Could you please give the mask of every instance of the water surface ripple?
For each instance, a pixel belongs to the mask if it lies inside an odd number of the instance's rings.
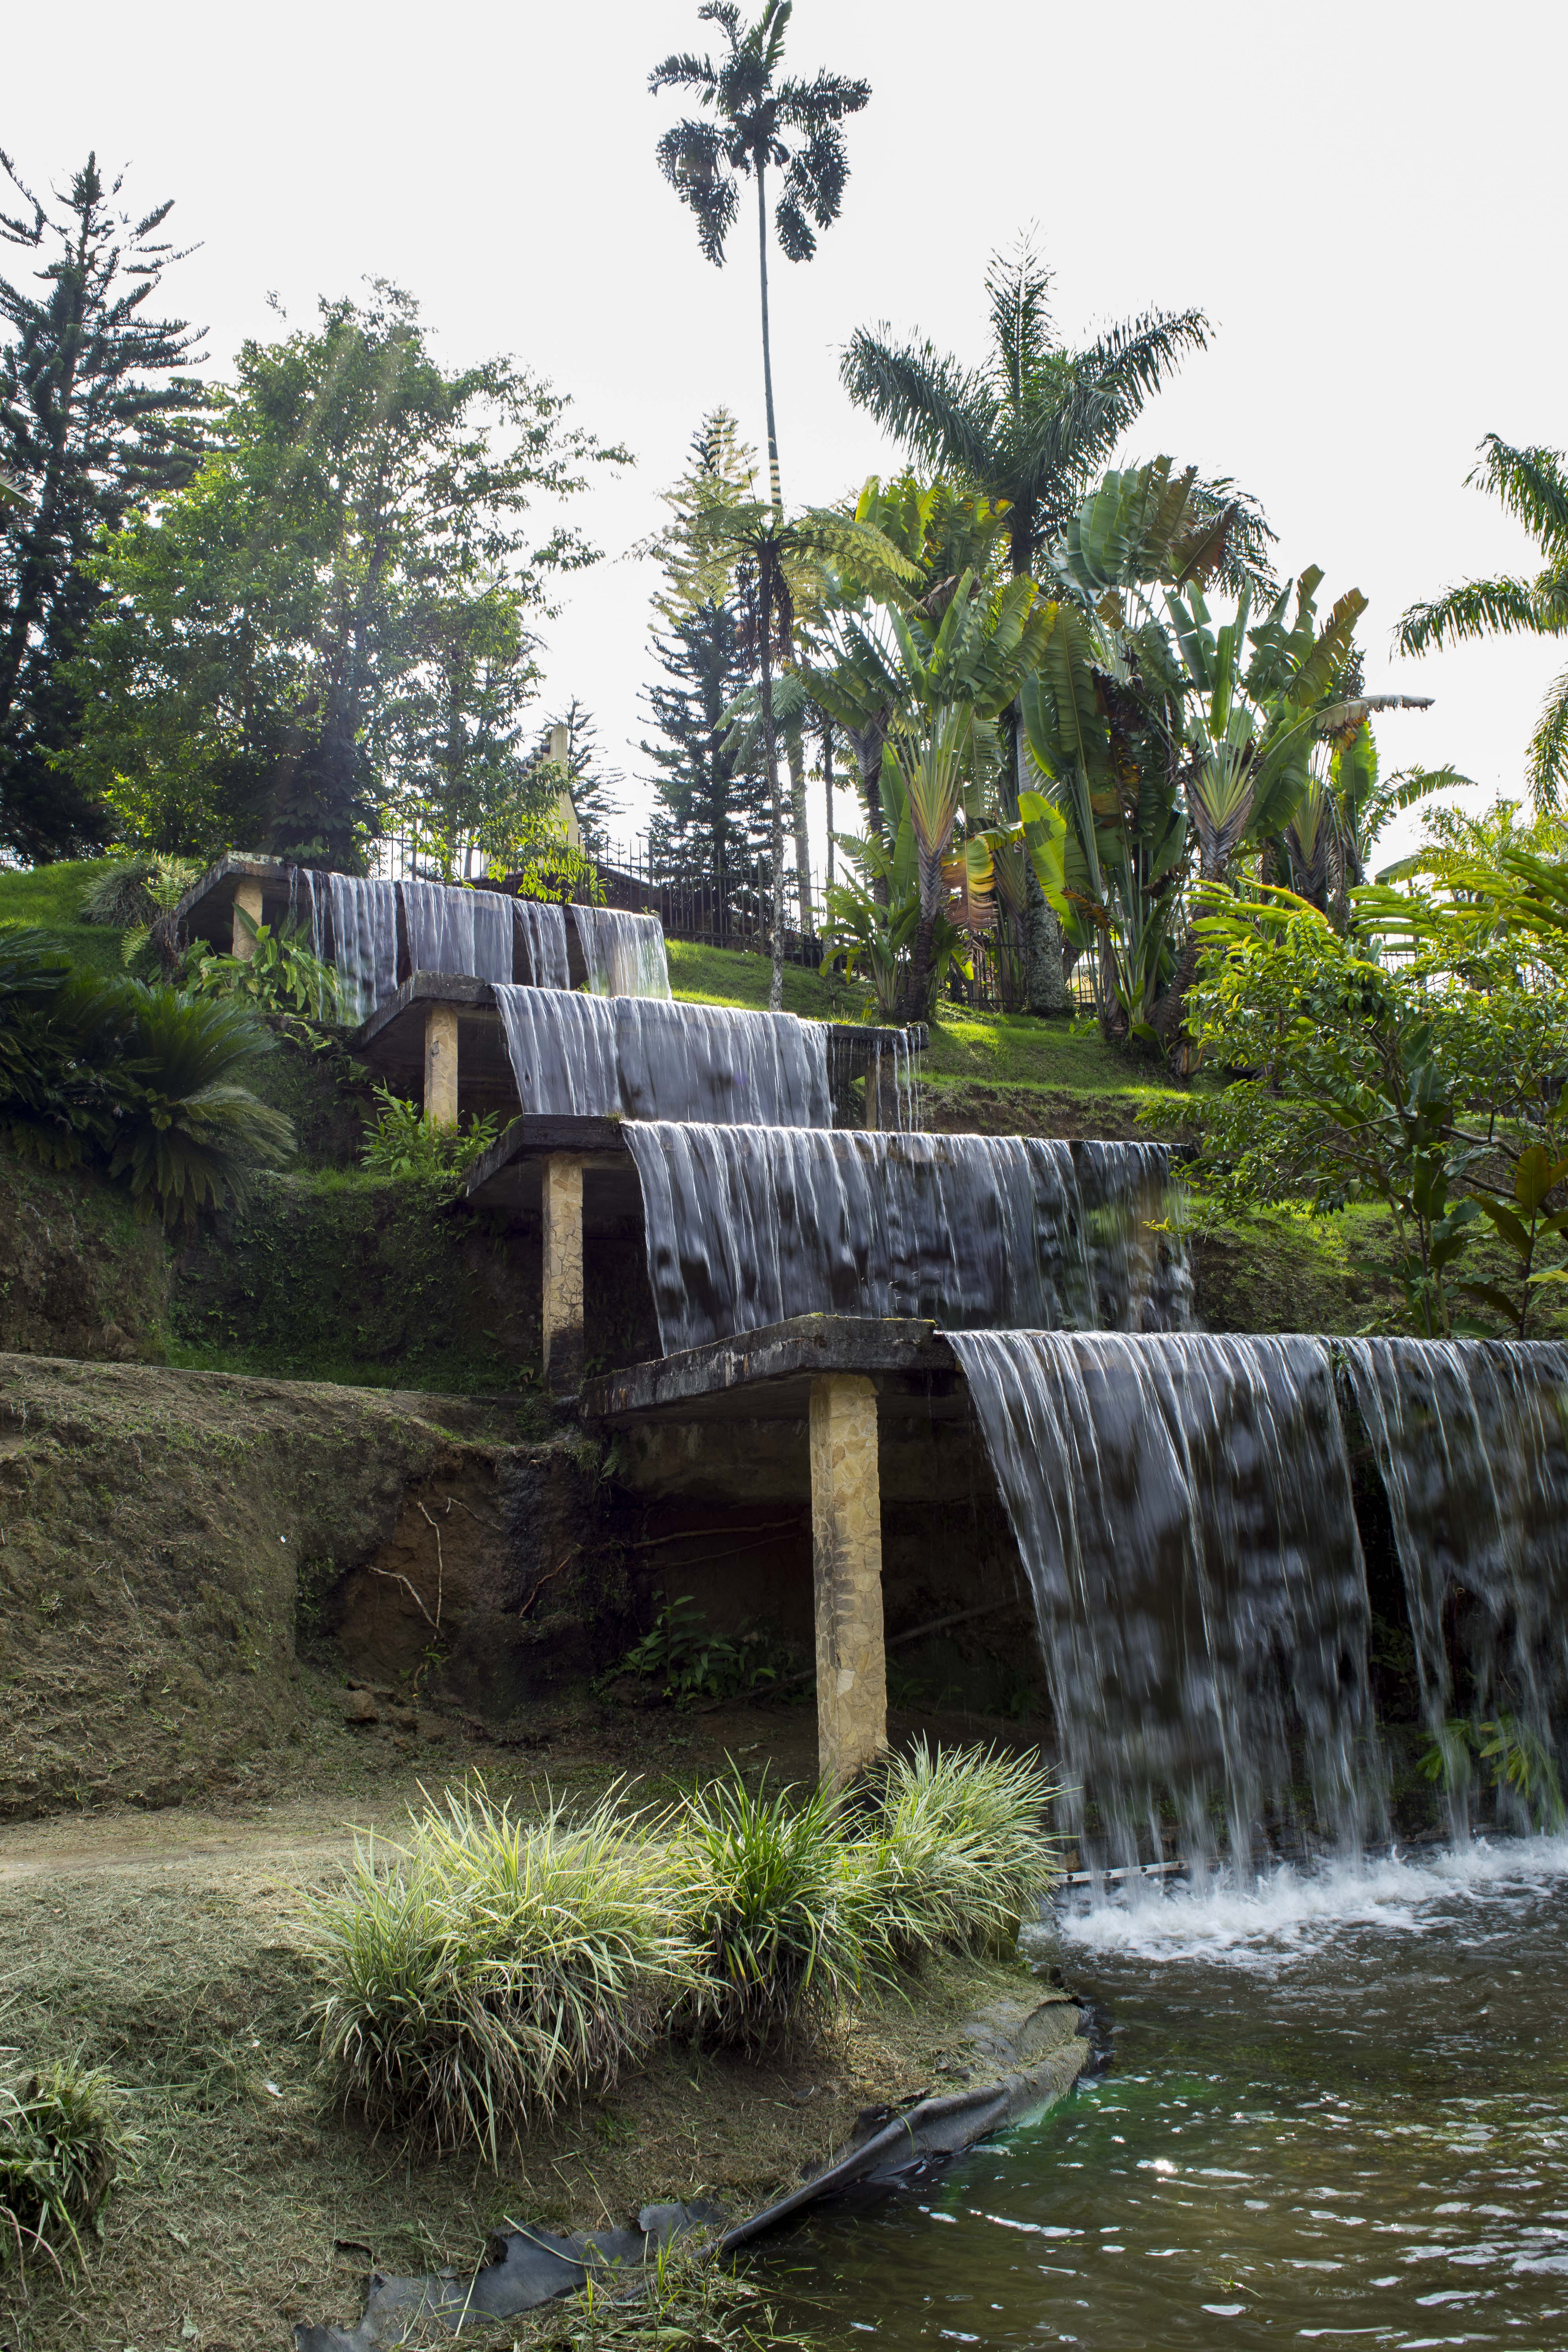
[[[1087,1905],[1062,1920],[1062,1966],[1071,1984],[1102,2002],[1114,2019],[1114,2065],[1043,2121],[975,2151],[921,2189],[819,2213],[769,2256],[770,2280],[797,2318],[831,2344],[874,2333],[886,2344],[1077,2345],[1105,2352],[1291,2343],[1408,2347],[1494,2345],[1560,2352],[1568,2335],[1568,1843],[1538,1841],[1433,1860],[1279,1877],[1260,1893],[1201,1890]]]

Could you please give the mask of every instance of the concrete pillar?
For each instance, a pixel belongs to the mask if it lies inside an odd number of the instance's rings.
[[[235,958],[243,961],[254,960],[256,940],[240,919],[240,910],[249,917],[252,923],[259,928],[263,916],[263,887],[260,879],[242,878],[237,884],[234,900],[235,912],[232,928],[232,952]]]
[[[574,1395],[582,1387],[584,1365],[584,1339],[582,1159],[566,1154],[552,1154],[543,1159],[542,1178],[543,1240],[542,1307],[542,1360],[545,1385],[556,1395]]]
[[[887,1746],[887,1694],[881,1581],[881,1548],[877,1399],[873,1382],[864,1376],[830,1374],[813,1380],[809,1405],[819,1772],[825,1784],[840,1787]]]
[[[425,1029],[424,1078],[424,1108],[433,1125],[455,1129],[458,1123],[458,1017],[456,1004],[433,1002],[426,1009]]]

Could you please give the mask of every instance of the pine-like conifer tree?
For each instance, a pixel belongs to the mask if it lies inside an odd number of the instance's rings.
[[[645,688],[643,698],[662,741],[642,740],[639,749],[654,763],[658,806],[651,829],[652,846],[661,879],[713,884],[721,910],[738,877],[764,858],[770,823],[769,795],[759,747],[747,757],[726,746],[731,731],[726,714],[748,683],[738,615],[731,604],[719,602],[671,618],[668,635],[654,631],[652,641],[665,680]]]
[[[87,566],[102,528],[116,531],[128,513],[187,482],[201,457],[203,388],[184,371],[199,359],[200,333],[184,321],[146,315],[165,268],[184,256],[160,234],[173,200],[135,220],[115,208],[121,180],[106,184],[91,153],[52,213],[22,182],[3,152],[0,164],[23,200],[19,213],[0,213],[0,240],[36,257],[30,283],[0,278],[0,319],[9,337],[0,354],[0,471],[15,491],[0,510],[0,846],[33,863],[79,855],[106,842],[110,818],[99,796],[51,761],[74,741],[80,718],[79,687],[66,672],[103,596]]]

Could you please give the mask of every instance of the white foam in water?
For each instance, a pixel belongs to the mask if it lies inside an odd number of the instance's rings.
[[[617,997],[627,996],[668,1001],[672,998],[663,925],[656,916],[622,909],[573,904],[572,914],[584,957],[589,992],[598,996]]]
[[[1063,1943],[1086,1951],[1173,1961],[1194,1958],[1266,1971],[1362,1927],[1418,1935],[1452,1919],[1454,1907],[1482,1893],[1526,1892],[1568,1874],[1568,1836],[1476,1842],[1456,1849],[1402,1853],[1359,1864],[1339,1860],[1310,1873],[1284,1867],[1252,1884],[1242,1884],[1226,1872],[1206,1874],[1191,1884],[1133,1879],[1100,1894],[1062,1895],[1057,1900],[1057,1927]]]

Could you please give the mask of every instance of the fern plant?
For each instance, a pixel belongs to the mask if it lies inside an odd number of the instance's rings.
[[[378,1083],[372,1091],[379,1108],[362,1144],[362,1162],[371,1174],[426,1185],[438,1191],[455,1193],[470,1167],[496,1142],[500,1128],[499,1114],[469,1115],[466,1123],[453,1128],[437,1123],[416,1105]]]

